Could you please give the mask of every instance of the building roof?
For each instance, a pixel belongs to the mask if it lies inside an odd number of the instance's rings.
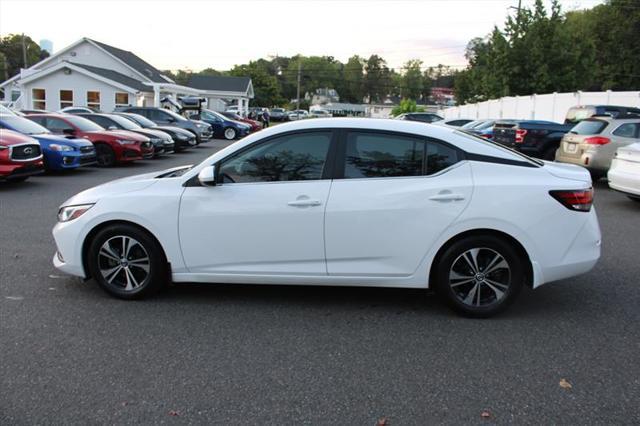
[[[69,64],[82,68],[90,72],[101,76],[105,78],[121,84],[136,90],[150,92],[148,91],[152,91],[151,87],[142,83],[140,81],[117,72],[112,70],[92,66],[84,64],[69,62]]]
[[[191,77],[186,86],[201,90],[214,91],[243,92],[248,92],[251,80],[249,77],[212,76],[206,76],[196,75]]]
[[[170,82],[167,78],[163,77],[162,72],[157,69],[133,53],[132,52],[117,48],[92,39],[87,39],[89,40],[120,60],[153,82],[165,83]]]

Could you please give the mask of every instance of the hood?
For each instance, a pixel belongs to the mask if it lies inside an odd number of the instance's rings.
[[[190,166],[180,166],[169,169],[131,176],[115,180],[90,188],[75,195],[63,203],[61,206],[76,205],[90,203],[95,203],[106,197],[128,193],[139,191],[147,188],[158,182],[157,177]]]
[[[165,133],[159,130],[147,129],[136,129],[135,131],[131,131],[152,138],[166,140],[171,138]]]
[[[192,137],[193,133],[181,128],[173,126],[157,126],[150,129],[157,130],[164,129],[164,130],[175,133],[175,134],[188,137]]]
[[[54,143],[63,144],[75,147],[92,146],[94,145],[91,142],[85,139],[81,138],[68,138],[61,136],[50,134],[40,134],[31,136],[35,138],[39,141],[45,143]]]
[[[561,178],[584,182],[589,184],[593,183],[590,175],[586,168],[577,165],[547,161],[543,161],[545,170],[552,175]]]

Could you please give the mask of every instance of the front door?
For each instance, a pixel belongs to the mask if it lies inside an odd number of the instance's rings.
[[[433,243],[462,212],[469,202],[472,191],[472,178],[469,163],[459,161],[463,158],[458,150],[444,143],[429,139],[392,133],[365,131],[349,131],[344,139],[342,165],[337,163],[339,179],[334,180],[326,210],[325,225],[326,250],[328,274],[339,276],[399,277],[412,275]]]
[[[314,131],[281,135],[253,145],[221,161],[217,166],[220,184],[209,187],[187,187],[182,196],[179,221],[180,240],[186,264],[190,272],[228,274],[327,275],[324,248],[324,212],[331,184],[326,166],[332,140],[332,131]]]

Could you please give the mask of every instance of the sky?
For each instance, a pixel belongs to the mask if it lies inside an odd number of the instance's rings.
[[[53,42],[54,52],[83,37],[88,37],[135,53],[159,69],[198,71],[205,68],[228,70],[236,64],[273,56],[314,55],[332,56],[344,62],[354,54],[366,57],[375,53],[386,59],[390,67],[400,67],[408,59],[421,59],[425,66],[443,64],[460,68],[465,66],[464,49],[470,39],[488,34],[495,25],[502,25],[508,14],[516,12],[509,6],[518,6],[518,0],[289,0],[276,1],[236,0],[173,0],[64,0],[0,0],[0,35],[24,33],[36,41],[47,39]],[[599,0],[561,0],[564,10],[590,8],[604,1]],[[535,0],[521,0],[523,6],[531,5]]]

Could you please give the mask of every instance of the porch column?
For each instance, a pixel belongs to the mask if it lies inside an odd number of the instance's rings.
[[[244,111],[243,103],[242,98],[238,98],[236,104],[237,102],[238,112],[241,116],[245,116]]]
[[[160,89],[158,85],[154,85],[153,87],[154,91],[154,107],[160,107]]]

